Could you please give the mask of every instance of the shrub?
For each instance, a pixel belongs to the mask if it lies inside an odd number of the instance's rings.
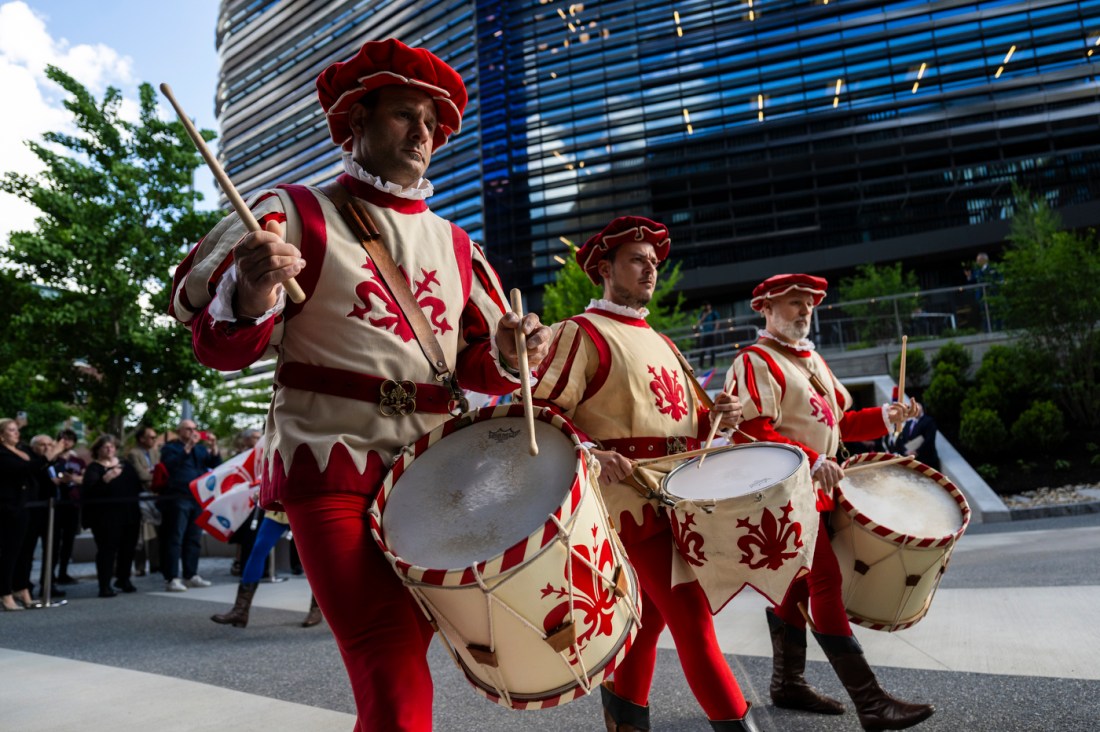
[[[990,464],[980,464],[975,469],[981,477],[987,481],[995,480],[999,475],[999,469],[996,465]]]
[[[932,358],[932,367],[937,372],[945,366],[953,366],[957,368],[959,373],[964,376],[968,373],[972,363],[972,357],[967,349],[954,341],[950,341],[942,346]]]
[[[1004,451],[1008,446],[1008,433],[1001,418],[994,410],[980,407],[966,412],[962,417],[959,433],[959,439],[963,446],[977,455],[984,456],[992,456]]]
[[[961,406],[966,395],[966,388],[960,382],[954,373],[938,373],[934,376],[930,385],[924,393],[924,401],[930,414],[934,416],[940,422],[956,425],[959,421]]]
[[[1012,426],[1012,436],[1017,448],[1036,447],[1041,450],[1048,450],[1065,439],[1064,417],[1060,409],[1051,401],[1044,400],[1035,402],[1020,415]]]

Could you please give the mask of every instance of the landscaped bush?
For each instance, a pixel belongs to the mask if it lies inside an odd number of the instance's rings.
[[[972,365],[972,357],[968,350],[958,343],[952,341],[943,345],[932,358],[932,367],[937,372],[946,366],[954,366],[964,378]]]
[[[1059,444],[1066,436],[1063,413],[1052,401],[1042,400],[1034,403],[1023,412],[1012,426],[1012,436],[1017,448],[1035,448],[1045,451]]]
[[[966,396],[966,388],[952,371],[954,367],[946,369],[947,373],[940,373],[938,368],[929,386],[924,393],[924,402],[929,412],[939,422],[953,425],[958,424],[962,402]]]
[[[962,417],[959,433],[959,438],[962,445],[977,455],[986,456],[993,456],[1004,451],[1008,448],[1009,435],[1001,418],[994,410],[980,407],[966,412]]]
[[[906,389],[908,393],[915,389],[919,389],[927,385],[931,369],[927,359],[923,351],[919,349],[908,349],[906,360]],[[901,358],[900,354],[891,362],[890,373],[896,383],[899,379]]]

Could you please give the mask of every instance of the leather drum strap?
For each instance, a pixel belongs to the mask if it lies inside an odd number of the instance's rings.
[[[437,380],[448,385],[460,411],[466,411],[466,401],[452,371],[448,368],[443,351],[426,317],[389,252],[384,245],[381,233],[366,207],[348,192],[346,188],[336,180],[319,187],[322,193],[331,200],[374,264],[384,283],[410,325],[421,349],[436,373]]]

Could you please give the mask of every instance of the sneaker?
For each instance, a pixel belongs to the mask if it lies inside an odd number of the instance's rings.
[[[165,583],[165,590],[169,592],[184,592],[188,589],[181,579],[177,577]]]
[[[193,588],[200,588],[212,586],[212,582],[205,580],[197,574],[186,580],[187,585]]]

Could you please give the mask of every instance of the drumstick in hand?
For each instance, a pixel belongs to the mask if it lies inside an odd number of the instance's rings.
[[[900,362],[899,369],[898,392],[897,402],[904,405],[905,397],[906,362],[907,340],[907,335],[903,335],[902,338]],[[894,430],[894,438],[900,436],[904,422],[895,425]]]
[[[522,395],[530,442],[530,454],[534,456],[538,455],[538,448],[535,433],[533,406],[530,383],[530,372],[528,360],[525,334],[522,327],[523,312],[522,301],[522,295],[519,289],[512,289],[510,294],[513,312],[521,319],[516,329],[516,345],[520,372]]]
[[[719,428],[721,419],[719,418],[713,420],[708,437],[703,447],[705,449],[709,449]],[[732,379],[729,386],[720,393],[728,395],[732,393],[736,382]],[[706,456],[704,453],[697,464],[697,469],[701,468]]]
[[[175,98],[168,83],[161,83],[160,88],[173,107],[179,119],[223,191],[249,232],[260,232],[262,228],[224,171],[198,131]],[[297,304],[305,301],[305,293],[293,277],[283,283],[289,298]]]

